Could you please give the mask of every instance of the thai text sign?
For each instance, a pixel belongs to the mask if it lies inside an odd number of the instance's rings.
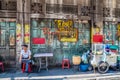
[[[60,34],[58,34],[59,36],[59,40],[63,42],[76,42],[78,39],[78,32],[77,28],[73,28],[73,21],[71,20],[63,21],[65,20],[55,20],[55,22],[57,25],[58,31],[56,31]]]

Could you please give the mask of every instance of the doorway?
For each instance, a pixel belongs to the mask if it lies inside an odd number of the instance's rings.
[[[0,19],[0,56],[2,57],[2,61],[5,63],[5,67],[11,68],[9,67],[15,67],[16,61],[16,53],[15,55],[16,51],[16,20],[14,19]]]

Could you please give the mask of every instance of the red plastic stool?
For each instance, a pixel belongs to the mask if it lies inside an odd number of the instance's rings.
[[[70,67],[70,63],[69,59],[63,59],[62,62],[62,69],[67,68],[69,69]]]
[[[23,62],[22,65],[22,72],[25,72],[26,63]],[[28,68],[28,72],[31,72],[32,71],[31,66],[32,66],[29,62]]]
[[[0,62],[0,68],[1,66],[3,73],[4,71],[4,67],[3,62]]]

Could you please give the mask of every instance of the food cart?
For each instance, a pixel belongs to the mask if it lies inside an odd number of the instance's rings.
[[[119,56],[118,53],[118,46],[110,44],[108,44],[96,43],[92,45],[93,57],[91,61],[91,63],[93,67],[97,67],[98,68],[98,72],[102,73],[106,73],[109,69],[110,66],[114,67],[117,66],[117,56]]]

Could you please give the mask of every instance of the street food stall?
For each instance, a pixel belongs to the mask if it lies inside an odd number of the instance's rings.
[[[105,43],[107,44],[102,43],[103,41],[103,36],[101,35],[94,35],[93,38],[94,43],[92,45],[93,57],[91,61],[91,63],[93,67],[97,67],[98,68],[98,72],[102,73],[106,73],[109,69],[110,66],[115,67],[117,66],[117,57],[119,56],[118,53],[118,46],[113,44],[109,44]]]

